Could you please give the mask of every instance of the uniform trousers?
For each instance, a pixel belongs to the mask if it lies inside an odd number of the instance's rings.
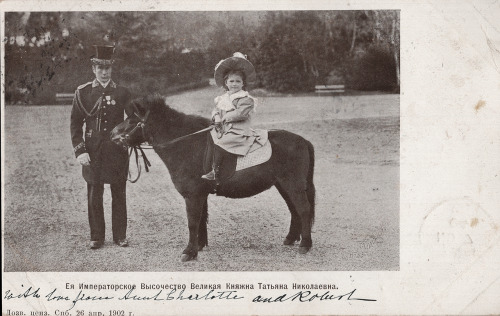
[[[88,195],[88,214],[90,229],[91,240],[96,241],[105,241],[105,224],[103,203],[104,183],[87,183]],[[110,184],[112,200],[112,226],[113,240],[116,241],[121,240],[126,238],[127,220],[126,193],[126,181]]]

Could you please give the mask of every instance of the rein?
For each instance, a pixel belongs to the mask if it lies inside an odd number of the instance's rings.
[[[208,127],[198,131],[179,137],[176,138],[167,142],[162,143],[154,145],[154,147],[165,147],[174,143],[178,141],[194,135],[204,132],[208,131],[214,128],[216,126],[213,124],[209,126]]]
[[[142,168],[141,169],[141,165],[139,161],[139,155],[138,150],[139,150],[141,154],[140,155],[143,159],[144,164],[146,172],[149,172],[149,167],[151,167],[151,163],[150,162],[147,158],[143,150],[140,145],[136,146],[130,147],[129,156],[129,162],[133,151],[135,154],[136,165],[137,167],[138,173],[136,178],[132,180],[131,175],[130,168],[128,171],[128,178],[127,180],[132,183],[133,183],[137,182],[140,177]]]
[[[138,151],[140,151],[140,156],[142,156],[146,172],[149,172],[149,167],[151,167],[151,164],[140,145],[136,146],[131,146],[128,157],[129,165],[128,176],[127,180],[132,183],[137,182],[140,177],[142,169],[141,165],[139,161],[139,155]],[[142,131],[143,137],[145,138],[144,130],[144,126],[147,119],[149,117],[150,111],[147,111],[144,117],[142,117],[138,114],[138,110],[135,104],[132,103],[135,109],[134,114],[136,116],[140,119],[140,122],[126,135],[129,136],[133,133],[140,128]],[[130,159],[133,153],[135,153],[135,159],[138,172],[136,178],[132,180],[130,169]]]
[[[149,167],[151,167],[151,163],[147,158],[140,144],[137,146],[131,146],[129,154],[129,162],[133,152],[135,155],[135,159],[138,172],[137,177],[132,180],[130,170],[130,168],[128,172],[128,179],[126,179],[132,183],[137,182],[140,177],[142,168],[139,159],[139,155],[138,151],[140,151],[140,155],[143,159],[144,164],[146,172],[149,172]],[[154,145],[153,147],[165,147],[170,145],[176,142],[191,136],[208,131],[216,127],[216,124],[212,124],[206,128],[174,139],[167,142]],[[141,117],[137,112],[134,113],[140,120],[136,126],[126,135],[129,136],[133,133],[140,128],[142,131],[143,138],[147,139],[144,131],[144,127],[147,119],[150,113],[149,109],[145,116]]]

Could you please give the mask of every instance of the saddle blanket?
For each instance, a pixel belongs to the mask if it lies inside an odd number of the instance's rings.
[[[261,164],[268,161],[272,154],[272,149],[270,141],[268,140],[263,147],[260,148],[249,153],[245,156],[238,156],[237,163],[235,171],[241,170]]]

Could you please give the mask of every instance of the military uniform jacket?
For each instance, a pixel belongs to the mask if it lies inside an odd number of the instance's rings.
[[[113,128],[124,120],[124,113],[132,116],[133,110],[126,107],[130,99],[130,92],[125,88],[117,85],[111,80],[105,88],[96,80],[79,86],[75,92],[72,108],[70,129],[73,148],[76,157],[83,153],[88,153],[91,161],[89,166],[83,166],[82,173],[85,180],[89,183],[116,183],[122,181],[126,181],[128,169],[128,158],[127,149],[110,141],[110,133]],[[85,124],[85,133],[82,131]]]

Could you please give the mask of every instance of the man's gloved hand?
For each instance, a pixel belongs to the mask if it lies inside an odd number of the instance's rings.
[[[90,157],[88,153],[82,153],[77,157],[77,161],[82,165],[85,166],[89,166],[90,164]]]

